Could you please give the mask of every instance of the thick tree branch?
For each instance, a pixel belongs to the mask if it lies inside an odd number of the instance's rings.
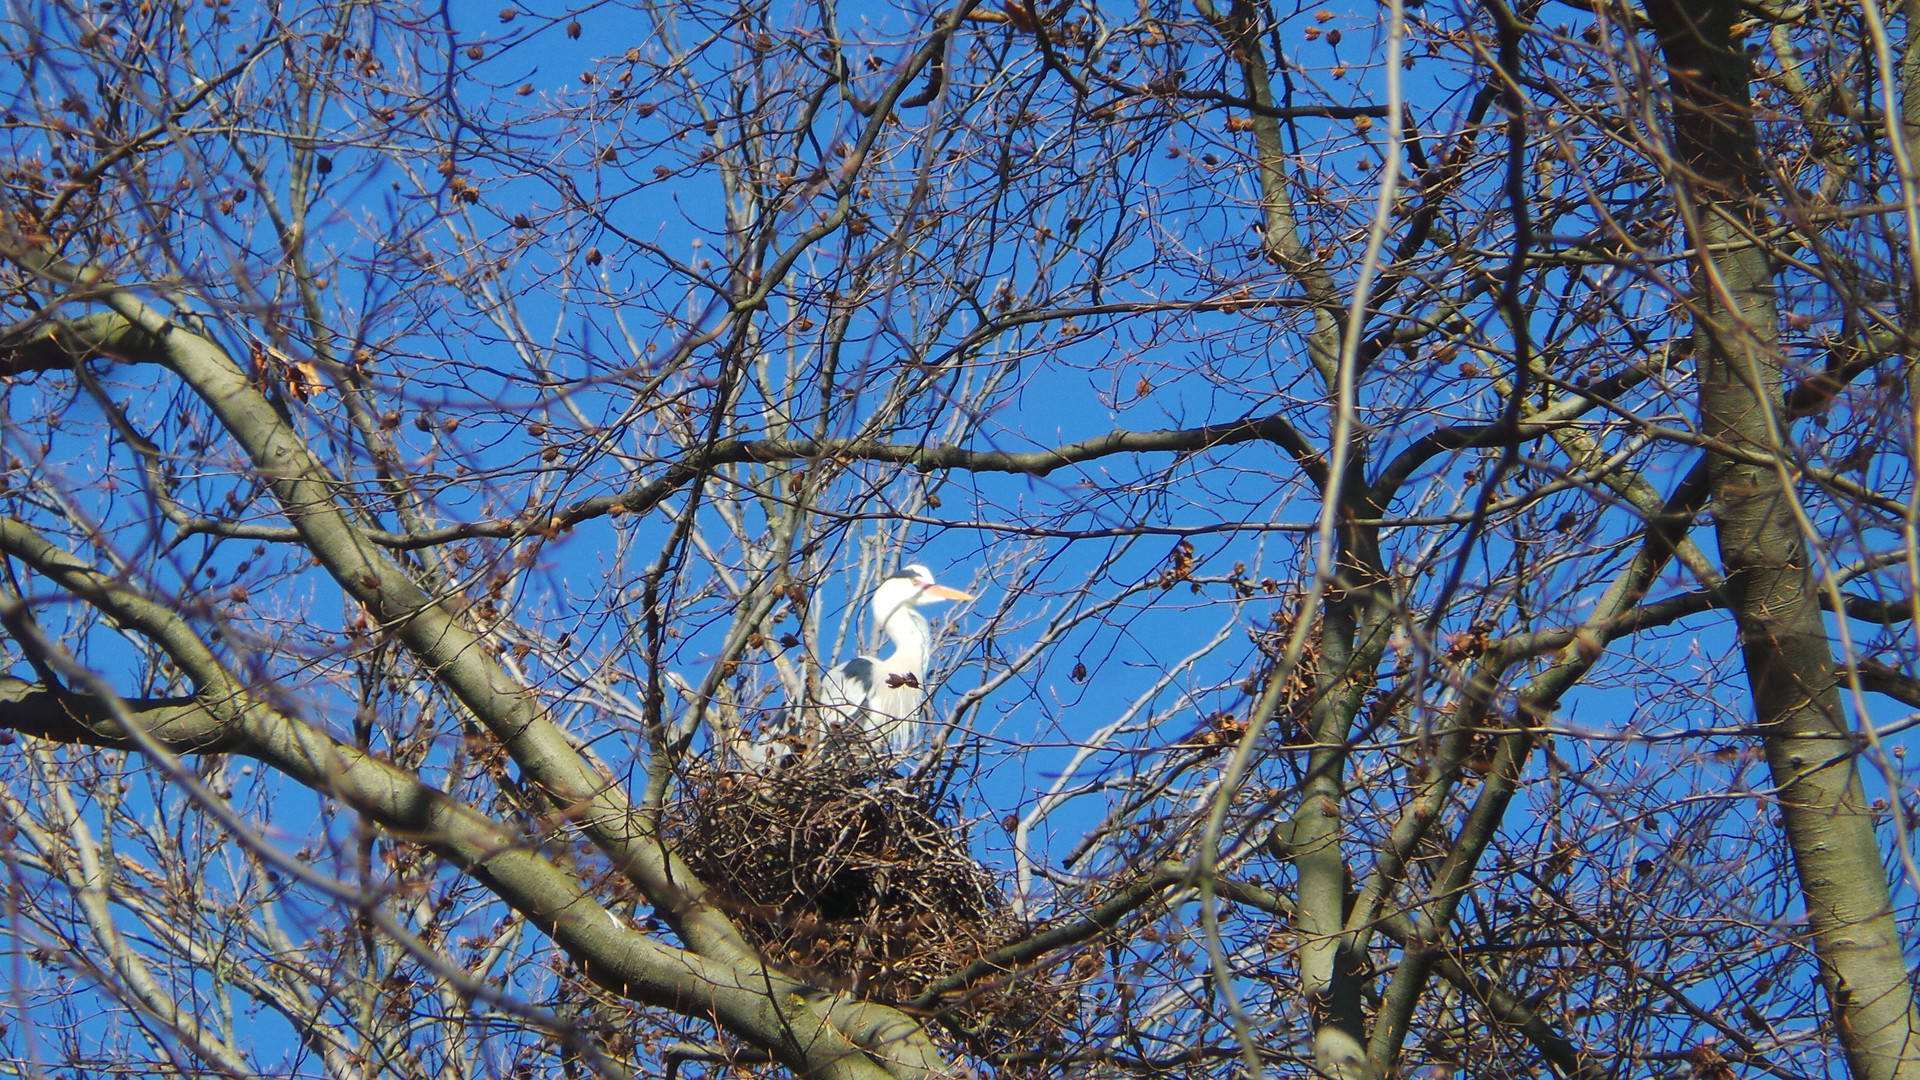
[[[1920,681],[1884,663],[1870,660],[1857,660],[1853,665],[1863,689],[1882,694],[1915,709],[1920,709]],[[1845,662],[1837,662],[1835,671],[1844,679],[1847,668]]]
[[[0,676],[0,728],[53,742],[129,751],[141,749],[141,742],[125,731],[109,708],[89,697],[41,687],[15,678]],[[218,718],[193,697],[124,699],[126,708],[139,716],[149,737],[176,754],[240,752],[247,742],[241,732]]]

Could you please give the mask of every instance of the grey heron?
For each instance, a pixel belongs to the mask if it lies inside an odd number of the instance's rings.
[[[809,708],[788,708],[784,724],[756,742],[722,740],[743,762],[756,767],[778,766],[800,756],[851,748],[866,762],[891,766],[912,754],[919,743],[932,636],[930,626],[918,608],[945,601],[974,599],[969,593],[937,584],[928,568],[918,563],[907,565],[881,582],[869,602],[873,617],[894,647],[887,656],[861,655],[823,672]]]
[[[918,563],[908,565],[879,584],[869,604],[874,618],[894,647],[887,656],[861,655],[823,673],[817,701],[824,718],[837,716],[840,726],[860,733],[869,752],[897,761],[910,756],[920,742],[931,639],[930,625],[918,609],[932,604],[973,599],[970,594],[936,583],[930,569]]]

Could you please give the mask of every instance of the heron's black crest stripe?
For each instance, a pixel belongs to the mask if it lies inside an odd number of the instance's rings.
[[[864,693],[870,693],[874,686],[874,661],[867,657],[859,657],[849,661],[841,667],[841,672],[850,682],[858,685]]]

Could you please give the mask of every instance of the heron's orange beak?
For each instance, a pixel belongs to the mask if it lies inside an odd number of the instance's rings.
[[[965,601],[975,599],[972,595],[953,588],[935,584],[927,587],[923,590],[923,595],[929,598],[934,598],[957,601]]]

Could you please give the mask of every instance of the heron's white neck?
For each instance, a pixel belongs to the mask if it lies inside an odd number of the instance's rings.
[[[926,619],[911,604],[902,604],[894,609],[883,624],[883,630],[895,649],[885,660],[889,666],[913,671],[917,675],[922,674],[931,642],[930,626]]]

